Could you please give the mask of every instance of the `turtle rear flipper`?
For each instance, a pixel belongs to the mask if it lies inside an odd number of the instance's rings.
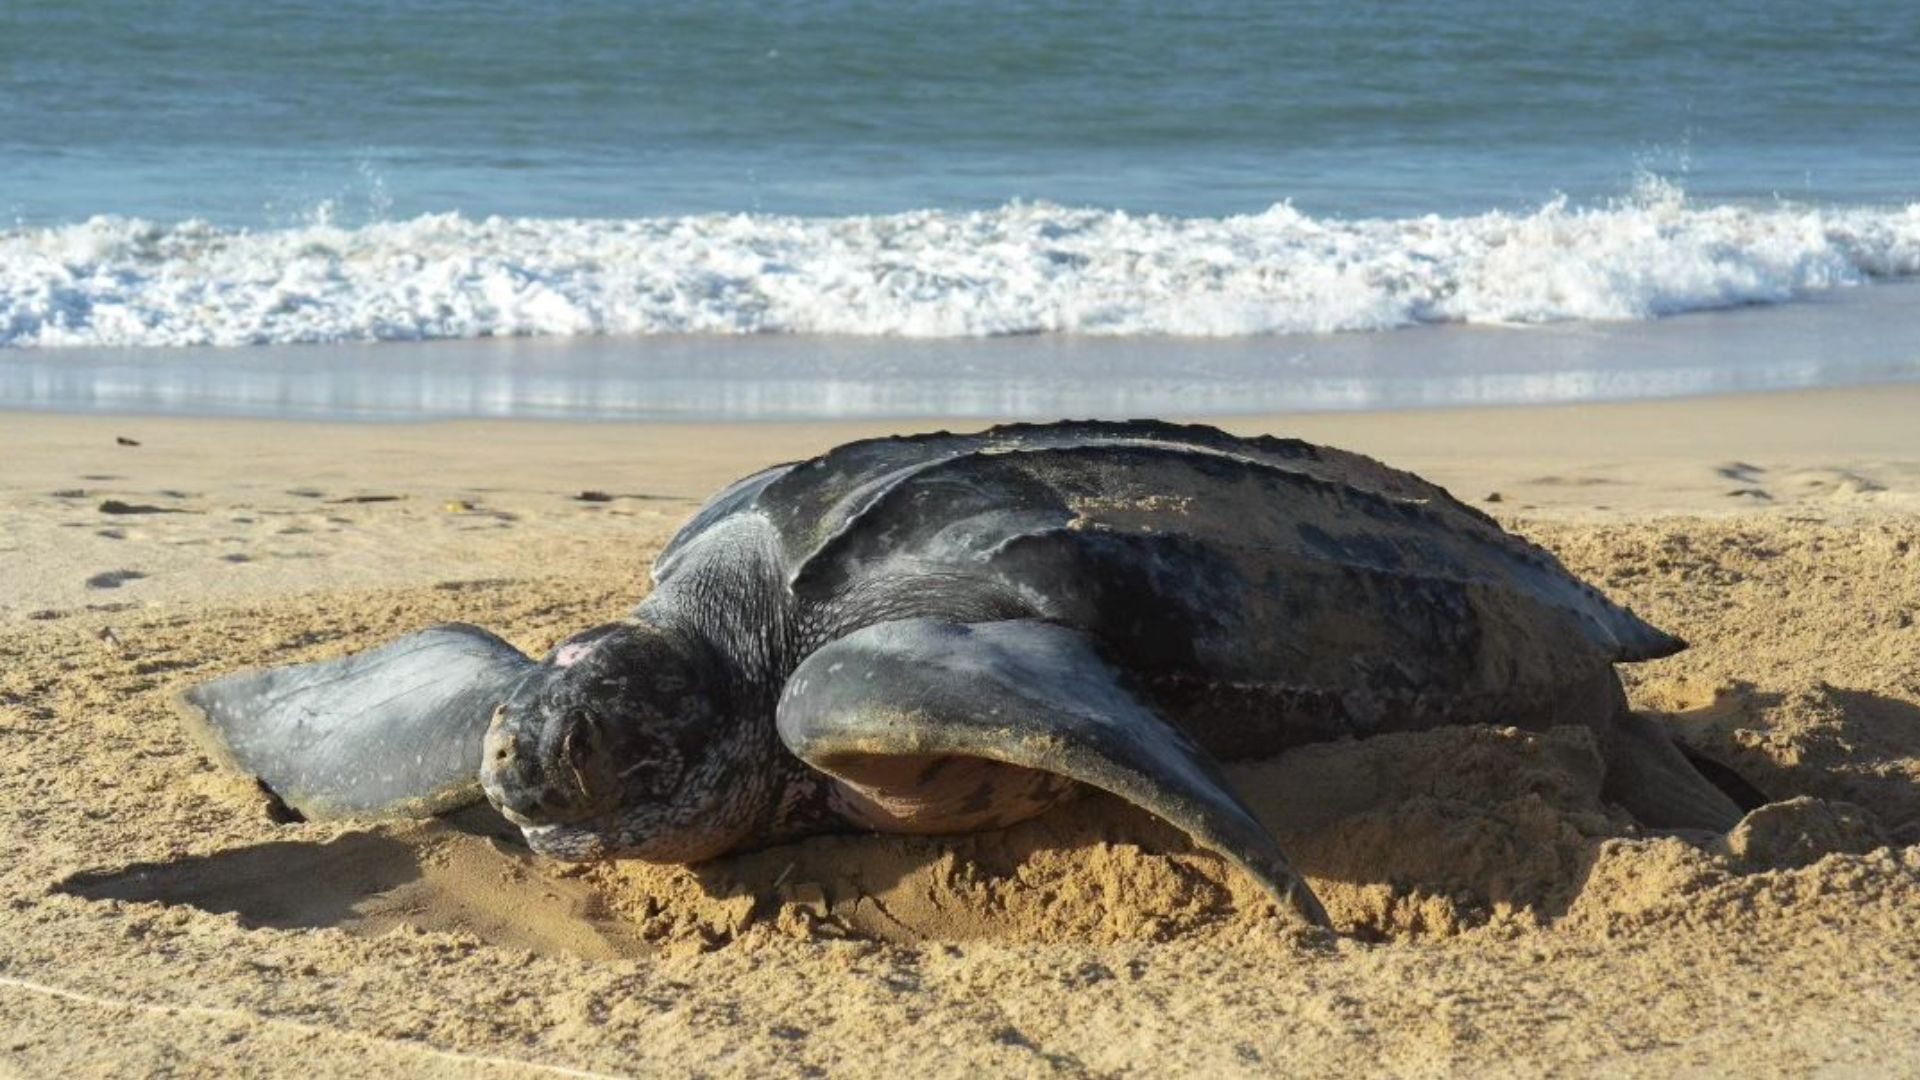
[[[1659,723],[1632,710],[1618,676],[1610,665],[1602,665],[1583,678],[1568,680],[1551,706],[1513,719],[1520,727],[1542,732],[1557,726],[1583,726],[1593,732],[1605,764],[1602,798],[1627,810],[1642,825],[1655,830],[1718,834],[1728,832],[1747,811],[1765,802],[1765,797],[1726,768],[1706,762],[1707,768],[1725,774],[1719,778],[1704,770]]]
[[[1655,829],[1691,831],[1724,834],[1733,828],[1748,809],[1701,771],[1657,722],[1626,709],[1623,698],[1615,721],[1601,734],[1602,750],[1607,762],[1603,796],[1627,809],[1642,824]],[[1736,775],[1732,782],[1745,785]]]
[[[1163,818],[1250,875],[1287,909],[1314,925],[1327,926],[1325,911],[1265,829],[1236,797],[1208,753],[1127,691],[1084,634],[1052,624],[1027,620],[966,624],[916,618],[870,626],[814,652],[789,679],[778,710],[778,733],[789,748],[810,765],[840,779],[871,806],[925,806],[914,789],[934,767],[973,769],[981,804],[991,801],[994,783],[1019,783],[1021,797],[1033,795],[1030,770],[1069,778],[1111,792]],[[953,806],[956,830],[971,827],[965,799]],[[996,775],[977,772],[982,762],[1015,768]],[[907,821],[902,831],[929,831]]]
[[[493,712],[517,680],[537,665],[493,634],[469,625],[448,624],[414,634],[371,651],[329,661],[245,671],[187,689],[174,699],[191,733],[218,761],[257,777],[290,807],[313,819],[371,816],[432,816],[477,801],[483,740]]]

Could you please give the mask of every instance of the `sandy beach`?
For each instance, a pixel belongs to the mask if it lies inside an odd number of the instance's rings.
[[[1677,657],[1622,669],[1633,703],[1773,800],[1712,844],[1651,836],[1600,797],[1600,757],[1584,730],[1537,735],[1485,724],[1304,748],[1230,773],[1324,898],[1344,937],[1294,931],[1217,859],[1118,800],[1090,796],[1015,829],[963,838],[828,837],[687,868],[625,864],[572,867],[535,860],[473,815],[455,823],[286,824],[253,782],[221,772],[189,741],[167,706],[171,691],[239,668],[336,657],[445,619],[480,623],[532,653],[637,601],[652,557],[704,497],[741,474],[857,437],[942,423],[593,424],[540,422],[384,424],[0,414],[0,1073],[27,1075],[900,1075],[1435,1075],[1913,1075],[1920,1058],[1920,384],[1620,404],[1231,418],[1221,426],[1331,442],[1419,472],[1553,551],[1574,571],[1693,645]]]

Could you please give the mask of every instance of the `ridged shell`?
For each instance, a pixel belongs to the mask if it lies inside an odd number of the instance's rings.
[[[1425,481],[1362,456],[1294,440],[1236,437],[1212,428],[1137,421],[1000,426],[977,434],[899,437],[851,443],[815,459],[758,474],[722,493],[672,543],[656,571],[663,577],[702,532],[735,513],[757,513],[773,524],[789,586],[801,606],[830,608],[842,597],[910,590],[937,598],[942,590],[993,590],[1035,616],[1088,630],[1135,677],[1179,697],[1183,684],[1217,697],[1236,685],[1268,697],[1284,693],[1331,730],[1360,731],[1426,711],[1456,713],[1476,700],[1510,711],[1518,700],[1548,704],[1565,685],[1593,677],[1610,663],[1664,656],[1685,647],[1571,575],[1556,559]]]

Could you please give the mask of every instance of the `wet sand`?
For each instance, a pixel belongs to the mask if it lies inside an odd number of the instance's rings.
[[[281,824],[257,787],[216,770],[184,736],[165,704],[171,689],[242,666],[333,657],[447,618],[485,624],[530,651],[621,611],[641,595],[647,562],[704,495],[749,470],[901,424],[381,424],[0,415],[0,1031],[0,1072],[123,1075],[220,1070],[267,1075],[731,1075],[1313,1073],[1902,1074],[1920,1068],[1920,432],[1920,388],[1910,385],[1618,405],[1240,418],[1224,426],[1331,441],[1420,472],[1558,553],[1570,567],[1695,646],[1673,659],[1623,669],[1633,701],[1772,800],[1725,839],[1697,844],[1650,836],[1599,797],[1598,756],[1582,731],[1528,734],[1487,724],[1308,748],[1231,771],[1348,933],[1336,940],[1292,931],[1238,877],[1165,826],[1108,798],[1091,796],[1018,828],[962,839],[833,837],[686,868],[544,864],[472,824]]]

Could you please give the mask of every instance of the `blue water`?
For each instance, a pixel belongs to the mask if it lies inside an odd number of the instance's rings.
[[[992,208],[1016,199],[1197,216],[1256,212],[1283,200],[1310,215],[1403,217],[1531,208],[1560,192],[1586,202],[1623,195],[1641,170],[1667,175],[1704,204],[1786,198],[1819,204],[1896,205],[1920,199],[1920,5],[1906,0],[1774,0],[1736,5],[1656,2],[1408,3],[1242,0],[982,3],[713,0],[690,2],[435,0],[17,0],[0,5],[0,220],[47,226],[104,214],[258,227],[328,218],[348,224],[457,210],[471,216],[631,218],[727,211],[836,216],[932,208]]]
[[[1333,407],[1648,395],[1920,377],[1920,222],[1920,4],[1899,0],[1713,4],[1250,2],[674,2],[443,0],[0,0],[0,407],[228,409],[379,415],[794,415]],[[526,350],[473,341],[540,338]]]

